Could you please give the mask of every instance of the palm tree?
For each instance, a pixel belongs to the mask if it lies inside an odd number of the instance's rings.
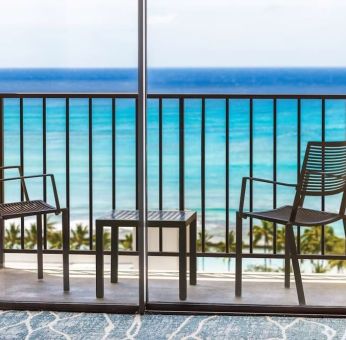
[[[122,240],[120,240],[120,245],[123,250],[133,250],[133,237],[132,233],[127,233],[129,234],[125,234],[125,238]]]
[[[62,233],[56,230],[54,229],[56,228],[49,228],[47,225],[47,237],[49,242],[50,248],[51,249],[61,249],[62,247]]]
[[[253,230],[253,234],[254,238],[253,241],[254,247],[258,246],[259,242],[263,239],[264,243],[264,252],[266,253],[267,249],[272,242],[273,240],[273,223],[271,222],[265,221],[261,221],[262,225],[263,226],[254,225]],[[264,262],[264,268],[267,268],[267,260],[265,257]]]
[[[103,233],[103,245],[105,250],[110,250],[111,246],[111,233],[107,231]],[[95,240],[96,242],[96,237]]]
[[[327,272],[328,268],[328,266],[325,266],[323,262],[324,261],[320,261],[316,260],[318,261],[310,261],[312,262],[313,270],[314,273],[323,273]]]
[[[317,254],[321,252],[321,243],[322,229],[319,225],[305,230],[301,238],[301,248],[302,252],[306,253]],[[344,254],[344,247],[345,239],[339,237],[335,235],[333,227],[329,226],[325,226],[324,230],[325,238],[325,252],[332,254]],[[323,261],[315,261],[311,260],[315,273],[321,273],[326,272],[329,266],[330,268],[337,267],[338,271],[342,270],[345,265],[344,261],[340,260],[328,260],[328,266],[325,266]]]
[[[205,251],[210,251],[211,247],[215,246],[214,245],[213,241],[212,243],[211,241],[213,237],[214,236],[207,232],[205,232],[205,239],[204,237],[205,243]],[[197,243],[197,251],[201,252],[202,250],[202,231],[198,232]]]
[[[330,268],[334,268],[336,267],[338,272],[344,271],[343,270],[345,267],[346,269],[346,261],[337,259],[333,259],[328,261],[328,266],[329,264]],[[344,245],[345,239],[340,238],[339,237],[334,246],[334,254],[340,255],[344,255],[345,254]]]
[[[55,228],[56,225],[56,221],[53,221],[49,215],[47,218],[46,224],[47,226],[47,239],[50,246],[50,249],[61,249],[62,247],[62,233]]]
[[[285,247],[285,231],[286,231],[285,227],[280,227],[282,228],[277,228],[276,233],[276,248],[278,252],[280,252],[284,251]]]
[[[313,254],[317,254],[320,253],[321,249],[321,228],[319,227],[310,227],[305,229],[302,235],[301,234],[300,245],[301,253]]]
[[[264,242],[264,250],[266,251],[270,244],[272,244],[273,236],[273,223],[271,222],[266,221],[262,221],[262,226],[254,225],[253,230],[253,235],[254,237],[253,242],[254,246],[258,246],[258,244],[263,238]]]
[[[70,241],[71,245],[71,249],[78,250],[85,249],[88,247],[89,243],[89,237],[88,226],[81,224],[83,223],[78,223],[74,229],[72,229],[71,234],[71,239]]]
[[[46,219],[47,230],[48,229],[50,229],[55,228],[55,227],[57,223],[56,221],[52,220],[51,216],[47,216]]]
[[[215,249],[215,251],[220,252],[225,252],[226,250],[226,243],[223,241],[216,242],[214,243],[209,240],[209,244],[211,248]],[[233,230],[231,230],[228,234],[229,251],[232,252],[234,252],[236,247],[235,244],[235,234]]]
[[[229,248],[230,252],[235,252],[236,248],[236,243],[235,234],[234,230],[231,230],[228,234],[228,238]]]
[[[20,226],[16,224],[13,222],[12,224],[11,222],[9,228],[6,228],[5,235],[5,248],[14,249],[18,249],[20,245]]]
[[[37,244],[37,228],[36,223],[31,223],[29,229],[25,229],[25,234],[24,238],[25,248],[28,249],[35,249],[35,248]]]
[[[228,234],[228,238],[229,250],[230,252],[234,252],[236,251],[235,236],[234,230],[231,230]],[[230,271],[231,264],[232,258],[233,257],[228,257],[227,260],[228,271]],[[224,251],[226,250],[226,246],[225,243],[222,242],[223,244],[222,250],[220,251]]]
[[[338,255],[344,255],[345,253],[345,238],[342,238],[335,235],[332,227],[328,226],[325,227],[326,239],[326,252]],[[342,271],[346,266],[346,261],[337,259],[335,260],[329,260],[328,263],[329,267],[332,268],[336,267],[338,272]]]

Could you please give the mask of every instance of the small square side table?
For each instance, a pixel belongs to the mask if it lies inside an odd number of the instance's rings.
[[[197,239],[197,214],[193,211],[161,211],[148,211],[147,224],[149,228],[154,227],[175,228],[179,228],[179,296],[180,300],[186,300],[187,294],[187,250],[186,229],[190,225],[190,245],[189,249],[190,271],[190,285],[196,285],[197,277],[196,243]],[[103,247],[103,235],[104,227],[111,227],[111,282],[115,284],[118,280],[118,258],[119,226],[138,227],[139,219],[139,215],[137,210],[115,210],[96,220],[96,294],[97,298],[104,298],[104,270]]]

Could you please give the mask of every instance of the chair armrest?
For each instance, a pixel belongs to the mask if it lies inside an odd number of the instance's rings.
[[[39,175],[35,175],[23,176],[7,178],[1,178],[0,181],[1,182],[17,180],[19,180],[23,182],[25,185],[25,180],[28,179],[34,178],[38,178],[43,177],[41,178],[49,177],[52,179],[51,180],[53,191],[57,213],[60,213],[61,209],[57,191],[55,179],[53,174],[41,174]]]
[[[244,177],[244,179],[251,181],[255,181],[260,182],[272,184],[286,186],[290,187],[294,187],[297,188],[297,184],[291,183],[280,182],[266,179],[250,177]]]
[[[21,166],[19,165],[15,165],[11,166],[4,166],[0,167],[0,179],[4,179],[3,178],[2,174],[3,170],[16,169],[18,169],[19,176],[22,177],[23,177],[23,170]],[[29,201],[29,198],[26,186],[24,179],[22,179],[21,182],[21,184],[23,191],[24,196],[26,201]]]
[[[297,184],[281,182],[265,179],[260,178],[248,177],[243,177],[242,182],[241,191],[239,208],[239,212],[242,213],[243,212],[245,196],[246,191],[246,187],[247,181],[253,182],[254,181],[258,182],[267,183],[275,185],[279,185],[284,186],[297,188]]]

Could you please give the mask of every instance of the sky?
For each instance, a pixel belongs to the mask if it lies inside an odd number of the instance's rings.
[[[148,0],[148,67],[321,67],[346,67],[346,0]],[[1,40],[0,67],[137,67],[137,0],[1,0],[0,27],[2,33]]]

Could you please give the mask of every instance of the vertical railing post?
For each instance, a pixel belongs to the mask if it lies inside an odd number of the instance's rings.
[[[24,106],[23,97],[20,97],[20,157],[21,175],[24,175]],[[24,217],[22,217],[21,220],[21,235],[20,237],[21,249],[25,248],[24,238],[25,230]],[[24,194],[22,186],[20,190],[21,194],[21,201],[24,201]]]
[[[321,138],[322,142],[325,142],[325,125],[326,117],[325,119],[326,109],[326,105],[325,100],[326,99],[322,98],[322,103],[321,124],[321,130],[322,134]],[[321,225],[321,254],[324,255],[325,253],[325,225]],[[322,147],[322,171],[326,170],[325,169],[325,164],[324,147]],[[326,196],[322,195],[321,200],[321,210],[325,212],[325,197]],[[322,178],[322,190],[324,190],[324,178]]]
[[[230,103],[230,99],[226,98],[225,122],[225,184],[226,188],[225,193],[225,197],[226,201],[225,206],[226,213],[225,214],[225,222],[226,226],[225,235],[225,252],[228,253],[230,252],[230,247],[229,240],[230,242],[229,227],[229,119]]]
[[[301,158],[301,100],[302,99],[298,98],[297,106],[297,183],[299,183],[300,178]],[[300,249],[301,249],[300,245],[301,235],[301,230],[300,226],[297,226],[297,250],[298,254],[300,253]]]
[[[201,123],[201,250],[203,253],[206,251],[205,238],[205,232],[206,234],[205,227],[205,99],[203,96],[202,101]]]
[[[185,153],[184,146],[185,148],[184,135],[185,131],[184,116],[184,98],[181,97],[179,100],[179,210],[184,210],[185,208],[185,161]]]
[[[146,227],[147,213],[147,202],[146,163],[146,112],[147,90],[147,79],[146,75],[147,71],[147,12],[147,0],[138,0],[138,93],[137,132],[137,139],[138,143],[137,154],[137,175],[138,177],[137,194],[139,217],[138,233],[139,259],[139,311],[142,315],[144,313],[147,300],[147,231]]]
[[[89,147],[89,167],[88,171],[89,175],[89,249],[92,250],[93,248],[93,104],[92,97],[89,97],[88,102],[88,112],[89,110],[88,119],[88,127],[89,135],[88,139]]]
[[[114,96],[112,99],[112,209],[115,210],[116,208],[116,101]]]
[[[250,98],[249,127],[249,176],[253,178],[253,98]],[[250,216],[249,223],[249,249],[250,253],[253,253],[253,220]],[[249,202],[249,210],[252,211],[253,209],[253,183],[254,182],[250,181],[249,186],[249,191],[250,195],[249,196],[250,201]]]
[[[159,98],[159,210],[163,210],[163,107],[162,98]],[[162,252],[163,250],[163,231],[161,226],[159,229],[159,251]]]
[[[47,128],[46,119],[46,98],[42,98],[42,133],[43,131],[42,140],[42,160],[43,158],[42,165],[42,169],[44,174],[47,173],[47,152],[46,154],[47,147],[47,143],[46,126]],[[47,215],[43,215],[43,228],[44,238],[43,242],[44,246],[44,249],[47,249],[47,219]],[[43,179],[43,199],[46,203],[47,199],[47,181],[45,176]]]
[[[66,148],[65,155],[65,181],[66,189],[65,187],[66,195],[66,201],[67,215],[68,225],[70,229],[70,99],[67,97],[65,100],[65,150]]]

